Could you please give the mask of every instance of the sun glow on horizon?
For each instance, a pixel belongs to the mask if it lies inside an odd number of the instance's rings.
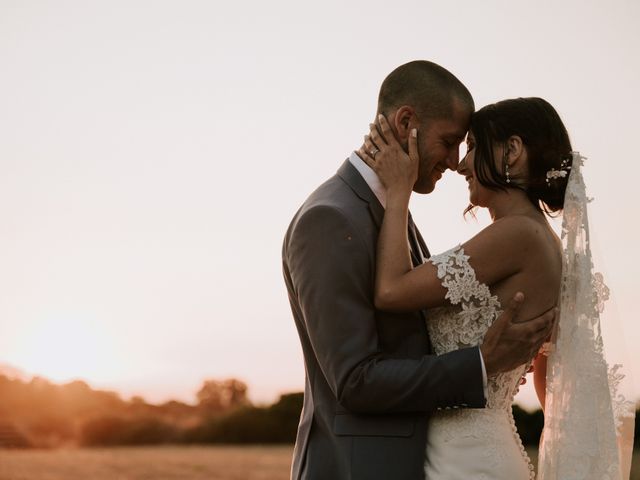
[[[171,399],[193,402],[203,380],[236,378],[248,384],[251,401],[273,403],[281,392],[303,391],[305,371],[299,337],[291,313],[281,269],[281,243],[290,220],[306,197],[337,170],[362,137],[375,113],[379,84],[394,67],[418,57],[433,60],[456,74],[472,92],[477,108],[508,97],[537,96],[549,100],[565,122],[575,149],[590,157],[585,166],[591,226],[602,242],[596,264],[617,297],[620,323],[625,327],[631,369],[640,394],[640,360],[631,347],[640,334],[640,323],[635,321],[636,279],[640,261],[632,249],[640,240],[633,200],[640,166],[630,154],[640,102],[640,58],[631,47],[640,44],[640,2],[593,2],[521,3],[507,10],[500,2],[428,2],[410,1],[401,9],[381,5],[368,9],[367,22],[357,22],[366,3],[326,2],[320,6],[288,1],[217,4],[213,2],[71,2],[3,2],[0,6],[0,59],[5,68],[0,79],[0,159],[0,373],[4,363],[59,384],[81,379],[95,389],[117,391],[124,399],[136,394],[155,404]],[[462,176],[449,171],[432,194],[412,198],[411,213],[433,255],[476,235],[491,219],[480,209],[476,219],[461,214],[468,204],[468,187]],[[562,36],[522,35],[522,17]],[[535,409],[538,403],[530,383],[518,394],[518,402]],[[373,49],[371,32],[392,30],[399,34],[381,36]],[[424,29],[424,16],[439,20]],[[551,223],[559,232],[561,218]]]
[[[114,370],[117,370],[117,356],[112,355],[115,350],[113,339],[98,322],[91,322],[79,317],[66,316],[62,318],[47,318],[29,325],[29,331],[24,333],[23,338],[29,341],[15,344],[7,356],[20,368],[37,375],[42,376],[54,382],[65,382],[80,379],[93,382],[112,378]]]

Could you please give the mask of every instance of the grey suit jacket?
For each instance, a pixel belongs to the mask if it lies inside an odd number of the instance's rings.
[[[465,349],[439,356],[431,355],[423,312],[396,314],[376,310],[373,301],[376,243],[384,211],[378,200],[353,165],[347,160],[335,175],[313,192],[293,218],[285,237],[283,248],[283,270],[291,306],[305,360],[305,392],[290,478],[296,480],[377,480],[415,480],[424,478],[423,467],[425,456],[428,413],[438,408],[462,406],[479,408],[485,406],[480,359],[477,348]]]

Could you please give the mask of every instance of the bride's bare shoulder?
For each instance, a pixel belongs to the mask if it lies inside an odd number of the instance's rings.
[[[472,265],[478,274],[480,280],[489,285],[515,274],[521,272],[537,261],[547,262],[548,255],[553,255],[550,228],[544,222],[524,215],[515,215],[502,218],[494,222],[463,244],[464,251],[470,256]]]
[[[525,236],[530,237],[538,235],[547,235],[549,226],[544,217],[539,218],[535,218],[529,215],[509,215],[495,221],[486,228],[489,229],[495,229],[503,233],[518,236]]]
[[[542,242],[546,242],[549,240],[550,228],[544,220],[540,221],[529,216],[521,215],[510,215],[497,220],[485,228],[467,242],[465,243],[465,247],[473,250],[479,247],[483,250],[493,250],[502,254],[518,252],[525,253],[527,249],[535,248]]]

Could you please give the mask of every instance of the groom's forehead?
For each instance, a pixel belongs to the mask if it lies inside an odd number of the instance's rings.
[[[451,118],[443,118],[434,123],[434,129],[439,135],[448,137],[463,138],[467,135],[468,128],[468,124],[459,120],[455,120]]]

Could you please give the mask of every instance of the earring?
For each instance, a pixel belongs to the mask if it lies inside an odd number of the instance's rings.
[[[506,147],[504,153],[503,157],[504,169],[506,179],[506,183],[510,184],[511,182],[509,169],[508,158],[508,153]]]
[[[509,174],[509,162],[507,162],[507,152],[504,152],[504,157],[502,160],[504,163],[504,176],[507,177],[507,183],[511,183],[511,177]]]

